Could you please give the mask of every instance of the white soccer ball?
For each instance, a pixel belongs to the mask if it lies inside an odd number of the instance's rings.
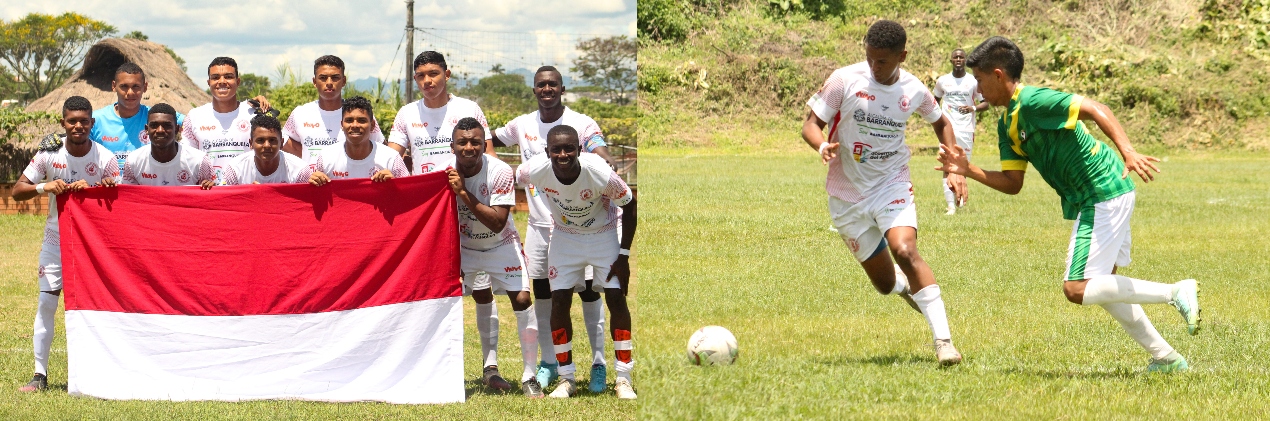
[[[736,338],[728,329],[718,326],[707,326],[698,330],[690,337],[687,347],[687,354],[689,361],[696,365],[726,365],[734,363],[738,354],[738,347]]]

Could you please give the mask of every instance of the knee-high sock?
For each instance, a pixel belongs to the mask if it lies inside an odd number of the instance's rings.
[[[1172,300],[1175,292],[1174,285],[1135,279],[1119,275],[1099,275],[1089,279],[1086,284],[1082,304],[1089,305],[1098,305],[1110,303],[1143,304],[1155,304],[1166,303]]]
[[[556,360],[559,365],[557,371],[559,376],[565,379],[574,380],[575,366],[572,360],[572,346],[571,339],[563,327],[552,332],[553,344],[553,348],[556,354]]]
[[[898,265],[895,265],[895,276],[896,280],[891,292],[887,295],[891,295],[909,292],[909,282],[907,276],[902,271]]]
[[[1163,339],[1145,314],[1140,305],[1136,304],[1113,303],[1099,305],[1117,320],[1130,336],[1151,354],[1153,358],[1162,359],[1175,350]]]
[[[546,299],[535,299],[533,306],[538,326],[537,339],[541,355],[540,361],[544,364],[557,364],[553,353],[554,345],[552,339],[552,330],[550,324],[552,304],[552,300],[548,298]]]
[[[912,294],[912,297],[927,320],[935,340],[947,339],[951,339],[951,335],[939,285],[930,285]]]
[[[55,332],[55,313],[58,306],[59,295],[40,292],[37,307],[37,311],[34,321],[34,330],[33,339],[35,362],[35,373],[47,375],[47,364]]]
[[[537,341],[538,327],[536,315],[532,307],[520,311],[516,311],[515,314],[517,320],[518,334],[521,347],[523,364],[522,382],[534,377],[535,373],[535,365],[538,354],[538,345]]]
[[[618,378],[624,378],[631,381],[631,372],[633,368],[633,346],[631,338],[631,330],[614,329],[613,333],[613,337],[615,348],[615,369]]]
[[[956,197],[954,192],[949,185],[945,177],[942,184],[943,186],[944,196],[948,207],[952,207],[956,205]]]
[[[592,364],[605,364],[605,345],[606,337],[604,307],[603,300],[597,299],[590,302],[582,301],[582,307],[584,319],[592,352]]]
[[[497,366],[497,348],[499,331],[498,330],[499,321],[495,304],[492,302],[483,304],[476,303],[476,322],[480,339],[483,363],[483,367],[492,365]]]

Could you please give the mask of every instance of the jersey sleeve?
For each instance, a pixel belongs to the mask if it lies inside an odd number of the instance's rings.
[[[934,85],[934,89],[930,92],[937,98],[941,98],[947,95],[942,85],[944,80],[942,76],[941,78],[937,79]]]
[[[136,177],[135,170],[136,170],[135,165],[131,162],[130,158],[125,164],[124,168],[122,172],[121,179],[122,184],[139,185],[139,182]]]
[[[282,143],[293,141],[291,139],[300,140],[300,137],[296,128],[296,120],[294,109],[293,111],[289,116],[283,127],[282,134],[286,140]]]
[[[487,120],[480,106],[474,103],[474,116],[480,124],[485,134],[485,139],[488,140],[492,139],[492,133],[488,126]]]
[[[529,168],[527,161],[522,161],[522,163],[516,167],[515,172],[515,183],[523,185],[528,185],[532,184],[529,179]]]
[[[47,172],[48,156],[48,152],[43,152],[41,151],[36,154],[21,174],[33,183],[39,183],[45,180]]]
[[[103,153],[99,158],[99,167],[103,169],[101,179],[109,178],[116,179],[120,177],[120,170],[118,161],[113,154],[107,153]]]
[[[371,124],[373,129],[369,136],[368,140],[375,143],[380,144],[384,144],[385,138],[383,132],[378,123],[376,118],[372,114],[371,119]]]
[[[238,174],[239,165],[231,165],[227,167],[222,172],[223,179],[222,182],[223,185],[237,185],[241,184],[241,179]],[[237,161],[234,163],[237,164]]]
[[[196,150],[201,150],[199,142],[196,136],[196,124],[182,125],[181,137],[184,144]]]
[[[197,179],[199,183],[206,180],[220,181],[223,184],[230,184],[225,180],[215,180],[215,173],[213,169],[212,161],[209,156],[204,155],[197,169]],[[228,177],[234,173],[233,168],[226,168],[226,170],[221,173]]]
[[[404,163],[404,160],[397,154],[394,151],[390,160],[389,161],[390,170],[394,178],[401,178],[410,176],[409,170]]]
[[[290,182],[300,184],[303,183],[307,183],[315,170],[316,163],[310,164],[306,162],[304,166],[303,164],[297,172],[296,171],[295,179]]]
[[[506,205],[507,206],[515,206],[516,203],[514,186],[513,173],[510,167],[504,166],[498,169],[491,177],[489,202],[490,206]]]
[[[1019,106],[1022,120],[1027,122],[1031,126],[1044,130],[1057,130],[1061,129],[1074,130],[1079,119],[1079,111],[1083,97],[1059,91],[1047,89],[1037,89],[1027,96],[1021,99]]]
[[[998,131],[1000,156],[1002,171],[1025,171],[1028,165],[1028,161],[1017,148],[1009,135],[1004,121],[998,121]]]
[[[633,197],[628,185],[624,182],[616,172],[611,172],[608,182],[603,194],[606,197],[616,206],[624,206],[632,201]]]
[[[927,123],[933,123],[937,121],[943,116],[943,112],[936,101],[933,94],[923,86],[922,87],[921,98],[916,111]]]
[[[406,120],[406,107],[403,107],[397,114],[389,134],[388,142],[393,143],[406,148],[408,151],[409,147],[408,123]]]
[[[839,111],[845,96],[846,84],[842,77],[835,71],[827,80],[820,90],[809,99],[807,104],[816,115],[823,121],[829,122]]]
[[[516,119],[508,122],[506,126],[496,129],[494,132],[495,137],[501,141],[506,146],[513,146],[519,144],[519,135],[516,124]]]
[[[581,144],[584,150],[588,152],[592,152],[597,148],[607,146],[605,140],[598,124],[593,119],[589,119],[588,123],[579,131]]]

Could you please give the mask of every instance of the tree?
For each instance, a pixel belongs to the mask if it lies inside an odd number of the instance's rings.
[[[635,66],[638,49],[636,40],[623,36],[612,36],[607,38],[596,38],[580,41],[576,48],[584,53],[573,61],[573,66],[570,70],[580,75],[582,79],[590,84],[603,87],[615,103],[625,103],[625,93],[635,88],[636,74]]]
[[[69,77],[82,60],[85,49],[100,39],[115,33],[116,29],[110,25],[73,12],[68,12],[58,16],[32,13],[19,20],[8,22],[0,21],[0,58],[7,66],[28,88],[29,93],[34,97],[42,97]]]
[[[239,76],[240,83],[238,93],[238,98],[240,101],[253,98],[259,95],[263,95],[268,96],[271,90],[270,81],[267,77],[262,76],[251,73],[244,73]]]
[[[501,64],[495,64],[490,70],[490,72],[497,75],[501,75],[505,73],[505,70]]]
[[[536,109],[536,101],[531,90],[527,87],[524,76],[517,74],[504,74],[491,75],[480,79],[475,83],[462,89],[461,96],[477,99],[483,109],[488,113],[494,111],[519,114],[525,113]]]
[[[183,72],[187,71],[186,61],[175,53],[172,49],[165,45],[161,44],[165,50],[182,70]],[[136,30],[130,32],[122,37],[126,39],[134,39],[144,41],[149,41],[149,37],[141,32]]]

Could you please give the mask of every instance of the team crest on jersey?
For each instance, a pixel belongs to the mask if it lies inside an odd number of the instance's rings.
[[[557,276],[558,272],[556,267],[554,266],[550,266],[549,269],[548,277],[551,279],[555,279]]]
[[[41,264],[38,268],[38,277],[43,277],[45,274],[45,267],[42,265]]]
[[[456,117],[451,119],[450,120],[450,124],[455,125],[453,124],[457,124],[458,120],[458,118]]]
[[[899,106],[902,112],[909,112],[911,108],[910,100],[907,95],[902,95],[899,99]]]
[[[580,192],[580,196],[582,200],[589,200],[593,197],[593,193],[591,189],[585,189]]]
[[[859,243],[858,242],[855,238],[849,238],[847,241],[848,246],[852,252],[853,253],[857,253],[860,247]]]
[[[239,122],[238,126],[238,130],[242,132],[247,132],[249,129],[249,122],[246,120],[244,120]]]
[[[183,169],[178,173],[177,178],[178,182],[183,183],[187,183],[190,179],[190,173],[186,170]]]
[[[85,166],[85,170],[88,176],[96,176],[97,174],[97,167],[95,163],[91,162]]]
[[[487,184],[483,183],[482,183],[480,187],[480,195],[483,196],[488,196],[488,189]]]

